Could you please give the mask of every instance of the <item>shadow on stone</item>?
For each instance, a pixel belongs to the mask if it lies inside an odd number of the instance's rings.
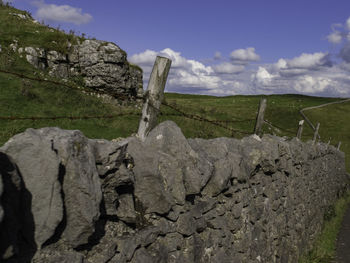
[[[67,213],[65,203],[65,195],[62,187],[61,191],[61,195],[63,203],[63,216],[62,220],[57,227],[53,236],[46,241],[42,246],[43,247],[44,247],[57,242],[61,237],[64,230],[67,224]],[[58,179],[61,185],[63,185],[64,180],[64,176],[66,172],[65,168],[61,163],[59,166],[59,172]]]
[[[75,250],[79,251],[83,251],[85,250],[89,251],[96,245],[97,245],[105,234],[105,226],[107,221],[106,217],[101,216],[106,214],[106,211],[104,199],[103,198],[100,204],[100,216],[99,220],[96,221],[95,226],[95,232],[89,237],[88,242],[89,243],[78,246]]]
[[[34,239],[34,228],[35,230],[33,215],[31,211],[32,205],[32,194],[26,189],[19,170],[10,157],[5,154],[0,152],[0,172],[4,186],[4,191],[1,197],[1,201],[4,211],[4,216],[3,220],[0,224],[0,261],[5,263],[12,262],[20,263],[25,262],[30,262],[34,255],[37,249]]]

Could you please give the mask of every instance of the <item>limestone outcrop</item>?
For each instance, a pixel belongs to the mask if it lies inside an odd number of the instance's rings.
[[[349,175],[345,172],[344,154],[331,146],[324,144],[303,143],[296,139],[288,140],[271,135],[246,137],[240,140],[230,138],[202,139],[186,139],[174,122],[166,121],[154,128],[144,142],[133,136],[117,142],[87,139],[81,132],[63,130],[56,128],[29,129],[11,138],[0,150],[0,262],[50,262],[95,263],[134,262],[296,262],[301,253],[307,249],[320,231],[325,216],[334,202],[349,186]]]
[[[26,47],[22,47],[18,48],[18,52],[27,59],[27,61],[35,67],[41,69],[47,69],[51,75],[61,78],[67,79],[73,76],[82,76],[85,86],[92,89],[93,91],[107,94],[115,98],[119,98],[123,100],[134,100],[143,96],[142,72],[141,68],[131,64],[127,61],[127,54],[114,43],[97,40],[87,39],[74,45],[70,45],[69,51],[65,54],[52,50],[46,50],[42,48]]]

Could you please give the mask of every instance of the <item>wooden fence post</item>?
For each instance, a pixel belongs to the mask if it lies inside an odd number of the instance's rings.
[[[339,141],[337,147],[338,152],[340,150],[341,142],[342,141]]]
[[[164,95],[164,90],[167,78],[170,68],[172,61],[168,58],[157,56],[150,77],[146,93],[146,99],[143,108],[138,130],[138,136],[143,142],[148,134],[157,124],[157,118],[160,106],[162,102]]]
[[[266,108],[267,100],[264,98],[260,100],[259,106],[259,110],[257,116],[254,130],[254,134],[259,135],[260,135],[263,123],[264,123],[264,113]]]
[[[299,125],[297,133],[297,138],[300,139],[301,139],[303,128],[304,120],[300,120],[302,121],[299,121]]]
[[[317,143],[316,142],[317,136],[318,138],[318,133],[320,125],[320,123],[317,123],[314,134],[313,139],[313,144]]]

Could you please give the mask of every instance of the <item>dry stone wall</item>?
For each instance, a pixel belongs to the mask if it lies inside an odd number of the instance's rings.
[[[29,129],[9,140],[0,150],[0,248],[1,262],[70,262],[74,263],[169,262],[296,262],[301,253],[307,249],[320,231],[324,218],[329,216],[331,204],[349,187],[349,175],[345,172],[344,154],[333,147],[323,144],[303,143],[296,139],[289,140],[269,135],[260,138],[254,135],[240,140],[230,138],[202,139],[186,139],[175,123],[168,121],[157,126],[143,143],[136,136],[115,142],[88,139],[79,131],[68,131],[57,128]]]

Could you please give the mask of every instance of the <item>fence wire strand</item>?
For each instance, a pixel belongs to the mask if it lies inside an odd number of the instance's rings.
[[[266,120],[264,120],[264,124],[265,123],[272,127],[276,129],[278,129],[287,133],[293,134],[297,134],[295,133],[297,132],[289,130],[276,125],[271,123],[272,122],[270,122]]]
[[[161,104],[177,112],[178,113],[166,113],[158,110],[159,116],[167,116],[182,117],[196,121],[206,122],[224,129],[232,133],[232,137],[236,133],[244,134],[249,135],[253,133],[249,132],[232,128],[227,125],[229,123],[234,123],[255,121],[255,119],[223,120],[212,120],[196,114],[187,113],[182,110],[178,108],[174,105],[169,103],[164,99]],[[92,116],[52,116],[48,117],[38,116],[29,116],[24,117],[14,116],[0,116],[0,120],[45,120],[49,120],[68,119],[72,120],[87,119],[111,119],[123,116],[141,116],[141,113],[121,113],[117,114],[110,115]],[[3,73],[13,75],[22,79],[27,79],[33,81],[44,82],[72,89],[76,89],[78,90],[96,94],[103,94],[111,96],[117,99],[130,100],[130,97],[122,94],[111,94],[106,92],[95,90],[90,89],[83,87],[74,86],[64,83],[52,80],[44,79],[33,77],[27,76],[23,74],[18,73],[0,69],[0,72]],[[290,130],[285,129],[269,122],[270,121],[264,120],[264,123],[274,128],[290,134],[295,134],[295,132]],[[147,95],[143,97],[143,101],[145,101],[148,93],[144,93]],[[153,105],[149,104],[151,107],[155,107]]]
[[[239,130],[231,128],[225,125],[221,124],[221,121],[214,120],[210,120],[201,116],[193,114],[190,114],[186,113],[176,107],[176,106],[169,104],[165,99],[162,103],[162,105],[166,106],[176,111],[182,115],[184,117],[195,120],[207,122],[225,129],[229,131],[234,135],[234,133],[248,134],[252,134],[251,133],[244,131]]]

